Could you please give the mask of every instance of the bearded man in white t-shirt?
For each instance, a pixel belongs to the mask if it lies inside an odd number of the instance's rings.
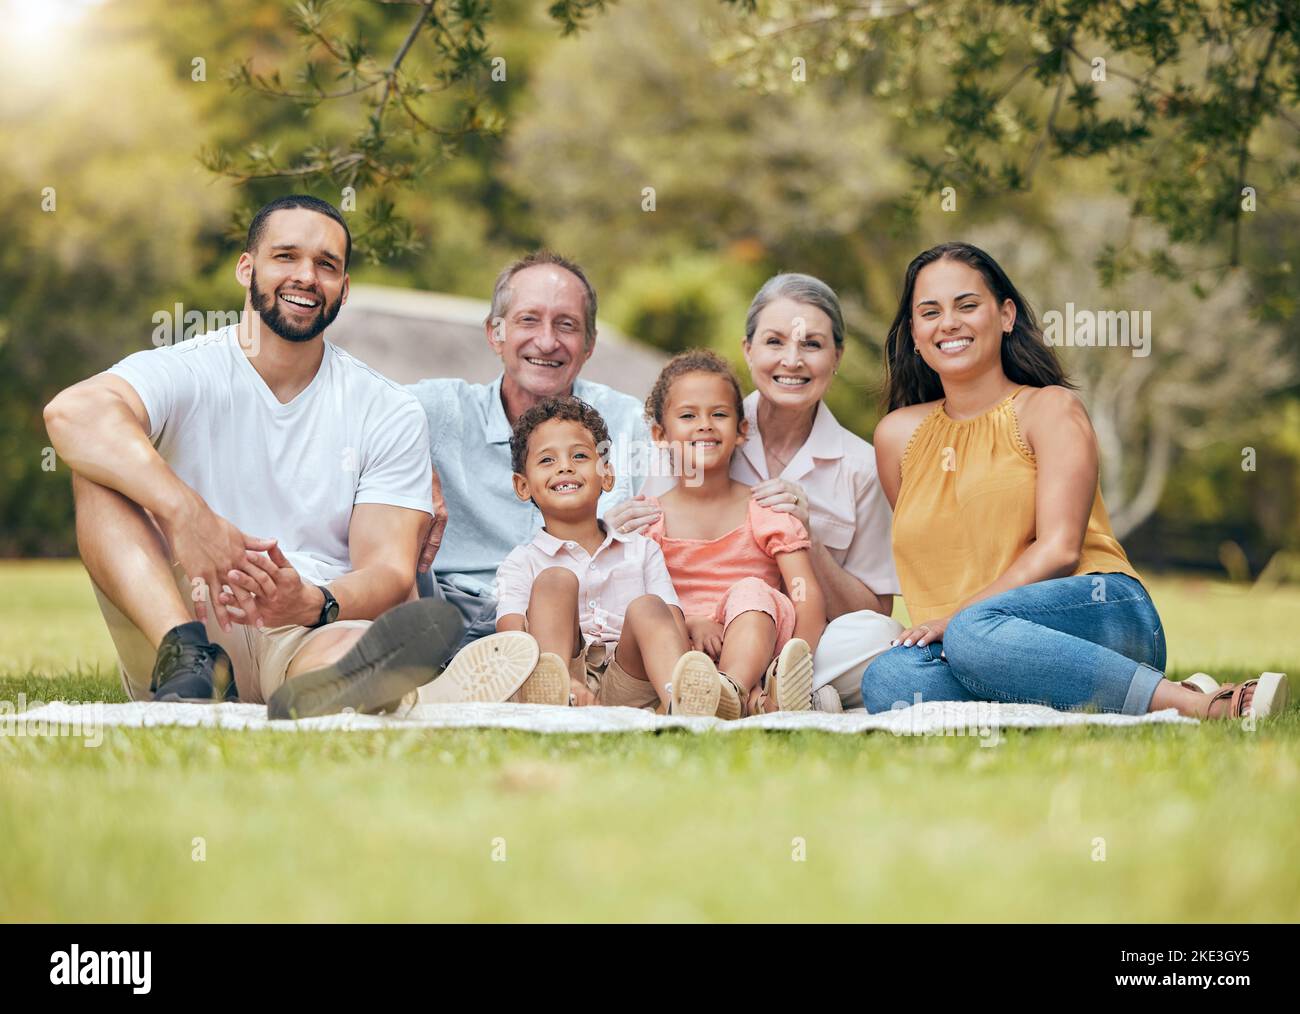
[[[343,710],[389,710],[442,668],[462,635],[462,620],[452,606],[432,601],[404,603],[432,515],[430,447],[425,412],[410,394],[328,342],[323,334],[347,298],[351,237],[341,213],[324,201],[300,195],[277,199],[256,215],[234,273],[247,292],[241,322],[164,348],[145,350],[60,393],[44,410],[52,445],[73,471],[78,545],[118,652],[125,691],[135,700],[235,700],[267,703],[271,718],[301,717]]]

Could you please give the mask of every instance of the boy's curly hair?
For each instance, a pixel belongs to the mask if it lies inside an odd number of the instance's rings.
[[[515,424],[510,441],[512,468],[516,474],[524,474],[529,440],[534,430],[543,423],[552,420],[565,420],[580,423],[591,433],[602,462],[608,459],[610,439],[607,427],[600,413],[585,401],[572,397],[552,397],[544,400],[522,414]]]
[[[731,366],[721,357],[708,349],[690,349],[676,355],[662,369],[645,403],[645,417],[649,421],[663,425],[663,414],[672,382],[680,376],[694,372],[706,372],[722,376],[729,380],[733,388],[738,421],[744,418],[743,396],[739,382]]]

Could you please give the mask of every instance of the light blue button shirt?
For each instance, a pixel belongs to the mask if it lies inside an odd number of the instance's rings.
[[[519,501],[513,490],[510,444],[511,428],[500,395],[502,375],[489,384],[474,384],[455,378],[430,378],[407,387],[424,409],[428,419],[433,464],[439,475],[449,520],[432,568],[438,579],[475,595],[490,595],[498,566],[516,546],[530,543],[543,524],[540,513],[532,503]],[[598,515],[636,494],[644,481],[650,444],[641,401],[604,385],[577,379],[572,394],[595,407],[606,423],[612,444],[610,459],[615,471],[615,486],[599,498]]]

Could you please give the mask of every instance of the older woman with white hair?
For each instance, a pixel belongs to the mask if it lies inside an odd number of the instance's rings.
[[[733,456],[732,477],[753,487],[753,498],[762,505],[794,514],[810,532],[815,571],[827,603],[828,625],[815,654],[814,708],[830,711],[862,706],[860,682],[869,662],[887,649],[903,628],[890,617],[898,584],[890,551],[891,511],[877,477],[875,455],[871,445],[839,424],[822,399],[838,369],[843,352],[844,322],[838,299],[829,285],[809,275],[786,273],[771,277],[756,294],[747,313],[743,350],[756,390],[744,400],[749,435]],[[628,532],[646,526],[659,517],[658,507],[646,501],[672,482],[651,475],[643,494],[608,510],[606,522]]]

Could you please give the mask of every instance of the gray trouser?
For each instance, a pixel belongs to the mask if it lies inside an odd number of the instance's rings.
[[[458,651],[470,643],[496,631],[496,600],[490,596],[479,596],[455,586],[431,572],[417,574],[417,586],[420,596],[436,598],[451,604],[460,612],[465,625],[465,634],[456,649]]]

